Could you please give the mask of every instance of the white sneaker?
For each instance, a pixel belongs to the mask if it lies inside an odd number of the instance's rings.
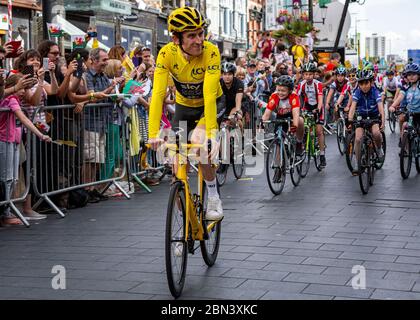
[[[207,206],[207,210],[206,217],[204,217],[208,220],[220,220],[224,217],[223,213],[222,202],[219,197],[209,197],[208,199]]]
[[[183,254],[183,247],[184,247],[183,243],[179,242],[176,242],[175,246],[174,247],[174,255],[177,257],[181,257]]]

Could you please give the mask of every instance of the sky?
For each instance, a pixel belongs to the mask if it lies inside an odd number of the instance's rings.
[[[420,11],[420,0],[365,0],[365,4],[361,5],[354,3],[350,4],[349,9],[352,19],[350,35],[355,35],[355,21],[367,19],[367,21],[357,21],[357,31],[361,33],[361,51],[363,57],[365,52],[365,37],[370,36],[373,32],[386,37],[386,55],[391,54],[398,54],[405,59],[407,58],[407,49],[420,49],[420,25],[418,22]],[[338,0],[344,3],[344,0]]]

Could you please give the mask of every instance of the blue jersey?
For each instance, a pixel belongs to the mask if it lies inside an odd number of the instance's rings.
[[[378,103],[381,102],[381,94],[376,87],[372,87],[369,92],[365,94],[360,88],[356,89],[353,94],[353,101],[357,103],[356,110],[357,114],[363,117],[375,117],[379,116],[379,112]]]
[[[411,86],[406,86],[401,89],[401,92],[404,96],[404,100],[403,104],[407,109],[408,111],[416,113],[420,113],[420,84],[416,84],[418,85],[414,88]]]

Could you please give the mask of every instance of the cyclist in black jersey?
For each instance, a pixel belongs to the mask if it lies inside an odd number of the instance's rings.
[[[241,106],[244,93],[244,83],[235,77],[236,70],[236,66],[232,63],[228,62],[224,62],[221,69],[222,77],[220,81],[224,96],[225,96],[225,116],[228,116],[236,114],[239,122],[238,123],[242,130],[242,122],[241,124],[242,113]]]

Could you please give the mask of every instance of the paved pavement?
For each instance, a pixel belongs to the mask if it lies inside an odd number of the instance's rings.
[[[375,184],[366,197],[361,194],[357,179],[350,175],[343,158],[339,156],[334,137],[328,137],[327,169],[319,174],[312,165],[308,176],[298,188],[293,188],[289,180],[283,193],[277,197],[272,196],[263,175],[235,182],[231,174],[222,190],[226,217],[223,223],[221,248],[216,265],[210,269],[206,267],[199,253],[189,258],[183,299],[420,299],[420,175],[414,174],[404,182],[400,177],[395,135],[388,137],[388,153],[384,169],[377,174]],[[115,199],[70,212],[64,220],[54,215],[30,228],[0,229],[0,299],[172,299],[167,286],[164,261],[164,240],[165,212],[169,187],[166,183],[153,188],[153,194],[137,193],[131,200]],[[52,290],[52,267],[59,264],[66,268],[66,290]],[[352,289],[352,267],[360,264],[366,268],[366,290]]]

